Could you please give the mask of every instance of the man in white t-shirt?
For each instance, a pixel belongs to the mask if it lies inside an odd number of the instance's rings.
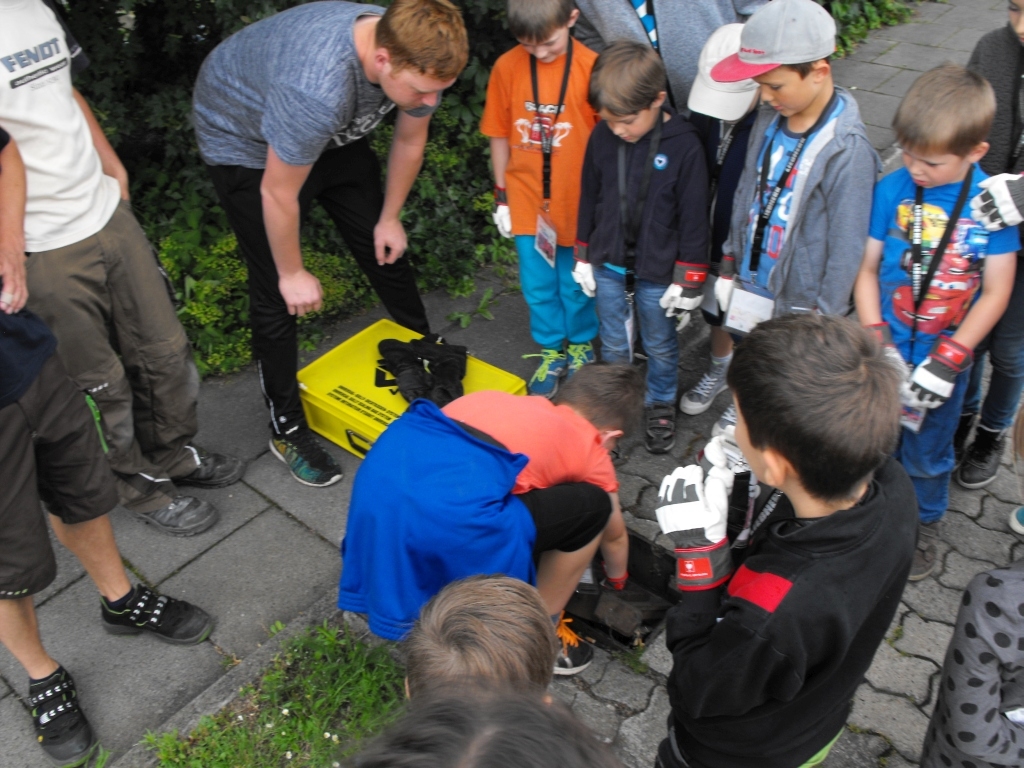
[[[122,503],[137,516],[167,533],[192,536],[215,524],[218,512],[207,502],[177,493],[176,484],[216,488],[239,480],[245,469],[239,458],[207,453],[190,444],[197,430],[196,406],[199,380],[187,338],[175,312],[165,275],[129,206],[128,175],[85,100],[72,85],[72,77],[89,62],[65,26],[54,0],[0,0],[0,97],[0,124],[17,142],[24,161],[27,184],[24,224],[26,260],[6,250],[0,256],[0,275],[27,274],[28,308],[44,319],[58,338],[58,353],[69,375],[97,404]],[[4,280],[18,285],[17,276]]]

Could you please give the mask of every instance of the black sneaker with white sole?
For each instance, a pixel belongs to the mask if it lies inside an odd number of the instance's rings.
[[[675,405],[674,403],[656,403],[645,407],[645,447],[652,454],[665,454],[675,446],[676,438]]]
[[[101,609],[104,629],[110,634],[136,635],[147,631],[166,643],[185,645],[200,643],[208,637],[213,627],[213,619],[203,610],[185,601],[158,594],[140,584],[134,588],[132,596],[122,610],[114,611],[101,599]]]
[[[51,763],[62,768],[71,768],[85,764],[96,750],[98,742],[86,718],[79,708],[77,693],[72,677],[62,666],[53,673],[40,681],[29,682],[29,702],[38,743]]]
[[[554,675],[568,676],[577,674],[587,668],[593,660],[593,646],[585,641],[568,626],[573,620],[566,617],[563,611],[556,629],[556,634],[560,643],[561,647],[556,660],[554,670]]]

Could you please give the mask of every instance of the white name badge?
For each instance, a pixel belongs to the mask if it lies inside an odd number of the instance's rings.
[[[900,422],[901,426],[916,434],[919,433],[927,414],[927,409],[914,407],[903,403],[901,410]]]
[[[733,291],[729,306],[723,324],[726,331],[743,335],[750,333],[757,325],[772,318],[774,310],[774,299],[770,296],[758,291],[747,284],[738,281]]]
[[[551,268],[555,268],[556,264],[557,232],[550,218],[544,211],[538,213],[535,241],[535,251],[544,258]]]

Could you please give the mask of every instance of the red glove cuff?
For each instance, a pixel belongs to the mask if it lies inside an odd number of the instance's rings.
[[[936,341],[928,356],[959,374],[967,370],[973,364],[973,351],[947,337],[940,337]]]
[[[881,323],[865,326],[865,328],[878,342],[884,346],[895,346],[893,341],[890,324],[883,322]]]
[[[732,256],[724,253],[719,268],[719,276],[723,278],[732,278],[736,272],[736,265],[735,258]]]
[[[707,265],[699,265],[677,262],[675,266],[674,282],[682,287],[692,289],[700,289],[705,282],[708,274],[708,269]]]
[[[494,189],[494,197],[496,205],[508,205],[506,188],[495,186]]]
[[[629,576],[628,572],[623,575],[623,576],[616,578],[611,577],[606,575],[605,583],[615,591],[621,591],[625,589]]]
[[[726,536],[718,543],[699,548],[675,549],[676,563],[676,589],[683,591],[698,591],[712,589],[728,581],[732,573],[732,564],[729,540]]]

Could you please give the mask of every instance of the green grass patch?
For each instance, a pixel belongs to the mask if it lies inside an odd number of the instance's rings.
[[[232,704],[213,717],[204,718],[194,732],[185,738],[177,734],[147,735],[146,744],[157,753],[162,768],[279,768],[283,766],[333,768],[356,751],[362,739],[375,734],[395,717],[404,699],[403,673],[384,647],[370,648],[344,631],[325,623],[290,640],[256,685],[246,687]]]

